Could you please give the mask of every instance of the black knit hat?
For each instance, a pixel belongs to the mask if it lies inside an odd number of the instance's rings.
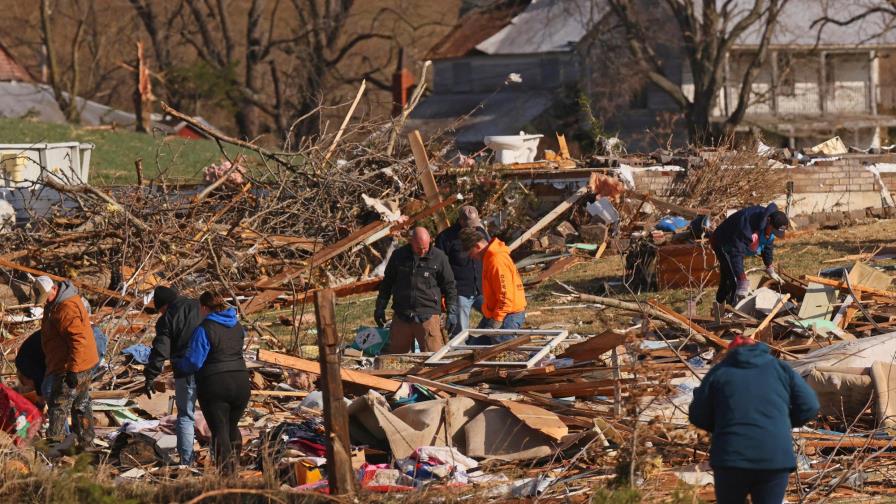
[[[153,298],[154,306],[156,310],[160,310],[178,298],[178,290],[174,287],[158,286],[154,289]]]

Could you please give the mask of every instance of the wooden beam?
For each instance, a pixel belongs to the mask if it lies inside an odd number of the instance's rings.
[[[411,375],[406,378],[406,382],[417,384],[429,388],[451,393],[458,396],[467,397],[475,400],[488,401],[492,401],[489,396],[468,388],[453,385],[431,380],[418,376]]]
[[[543,217],[508,246],[511,252],[516,249],[556,219],[563,213],[571,207],[590,191],[590,186],[585,184],[571,196]]]
[[[496,345],[489,346],[481,350],[476,350],[469,354],[460,357],[452,362],[431,368],[423,372],[417,375],[427,379],[436,379],[452,373],[460,372],[474,365],[479,361],[483,361],[507,351],[530,342],[532,337],[531,335],[523,335]]]
[[[348,415],[343,392],[339,351],[340,340],[336,325],[335,305],[336,295],[331,289],[315,292],[315,310],[317,321],[319,356],[319,363],[321,370],[321,376],[324,419],[328,440],[326,444],[327,456],[327,471],[330,495],[342,495],[354,493],[355,479],[351,461]]]
[[[807,281],[835,287],[841,289],[848,290],[850,286],[846,282],[827,278],[809,275],[805,275],[804,278]],[[852,291],[867,293],[878,296],[889,298],[896,298],[896,292],[857,285],[852,285]]]
[[[649,300],[648,304],[658,310],[679,321],[684,325],[696,333],[702,336],[708,341],[723,349],[727,349],[729,342],[719,337],[713,333],[705,329],[694,323],[686,317],[678,313],[670,307],[661,304],[655,300]]]
[[[96,287],[88,283],[75,279],[70,279],[45,272],[37,269],[24,266],[2,258],[0,258],[0,266],[28,273],[37,276],[46,276],[57,282],[61,282],[67,280],[80,289],[127,302],[128,304],[136,300],[133,296],[123,295],[117,292],[102,288]]]
[[[762,338],[762,333],[769,325],[777,314],[785,305],[790,298],[789,294],[783,295],[769,313],[759,324],[751,334],[751,335],[758,335]],[[767,341],[771,341],[770,337]]]
[[[280,353],[259,349],[257,353],[256,359],[260,361],[302,371],[320,375],[321,371],[319,363]],[[343,381],[376,389],[395,393],[402,384],[401,382],[375,376],[365,373],[348,369],[342,368],[340,374]]]
[[[423,140],[418,130],[415,130],[408,134],[409,141],[415,160],[417,167],[417,174],[423,187],[429,205],[435,205],[441,202],[441,196],[433,174],[430,165]],[[446,213],[441,210],[435,219],[439,232],[450,226]]]
[[[305,391],[297,391],[275,390],[252,390],[250,394],[253,396],[282,397],[294,397],[303,398],[309,395],[309,392]],[[91,391],[91,397],[95,397],[94,393]]]

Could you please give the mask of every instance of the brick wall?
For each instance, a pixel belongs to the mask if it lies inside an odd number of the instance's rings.
[[[794,182],[794,194],[817,194],[868,193],[880,191],[880,185],[875,182],[874,175],[864,168],[870,162],[878,163],[891,162],[896,163],[896,156],[888,155],[870,158],[865,156],[818,163],[812,166],[804,166],[786,169],[788,180]],[[662,197],[676,178],[682,176],[683,172],[665,171],[647,171],[634,174],[637,191],[648,191]],[[887,188],[896,196],[896,173],[882,173],[881,176]],[[780,189],[782,194],[786,194],[786,185]]]

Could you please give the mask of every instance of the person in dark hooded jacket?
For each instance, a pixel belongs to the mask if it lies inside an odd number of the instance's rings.
[[[814,417],[819,409],[819,402],[814,392],[790,366],[772,356],[767,345],[749,338],[738,337],[730,344],[727,356],[707,373],[699,387],[695,389],[689,411],[689,420],[694,426],[712,433],[710,464],[714,472],[716,496],[718,504],[743,503],[749,493],[753,504],[780,504],[784,497],[790,473],[796,469],[796,461],[792,447],[792,429],[803,425]]]
[[[739,299],[747,296],[749,289],[749,282],[745,274],[744,260],[746,256],[761,255],[767,274],[774,280],[781,282],[781,278],[774,269],[774,237],[782,237],[789,224],[787,216],[779,210],[776,204],[772,203],[765,207],[753,206],[739,210],[728,217],[719,225],[713,233],[710,241],[720,267],[720,281],[715,300],[719,305],[728,304],[734,306]]]
[[[174,360],[175,368],[182,372],[195,375],[200,407],[211,432],[212,451],[216,465],[225,475],[236,473],[242,446],[241,434],[237,425],[248,404],[250,393],[249,377],[243,354],[245,331],[238,321],[236,308],[228,307],[220,293],[208,291],[200,296],[201,312],[204,318],[191,337],[188,349],[182,358]]]
[[[155,337],[153,341],[148,363],[144,368],[144,393],[151,398],[156,380],[162,372],[167,360],[174,360],[183,356],[187,349],[193,332],[202,321],[200,310],[200,303],[196,300],[181,296],[174,287],[156,286],[153,295],[153,305],[161,313],[155,324]],[[193,457],[194,435],[195,428],[194,413],[197,396],[195,377],[191,374],[174,368],[175,386],[175,401],[177,412],[175,431],[177,438],[177,450],[181,465],[191,465]]]

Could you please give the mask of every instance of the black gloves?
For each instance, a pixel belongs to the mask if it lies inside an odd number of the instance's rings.
[[[388,304],[388,300],[377,299],[376,303],[376,307],[374,313],[374,321],[378,327],[385,327],[388,320],[386,316],[386,308]]]
[[[448,307],[445,329],[449,336],[453,336],[459,328],[459,320],[458,311],[456,305],[453,305]]]
[[[150,399],[152,398],[152,394],[154,391],[155,378],[146,378],[144,385],[144,394]]]
[[[67,372],[64,376],[64,382],[68,387],[73,389],[77,387],[78,384],[77,375],[75,372]]]

